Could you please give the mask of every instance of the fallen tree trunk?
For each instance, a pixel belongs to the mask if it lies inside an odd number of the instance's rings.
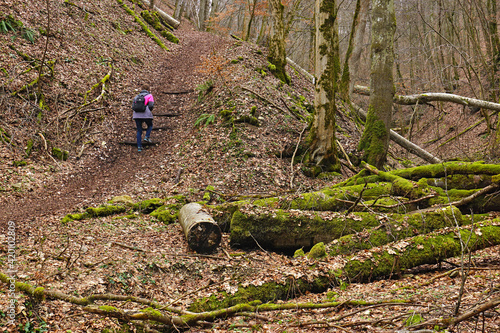
[[[322,212],[302,212],[291,210],[277,210],[250,206],[235,212],[231,221],[230,234],[231,246],[245,248],[253,248],[258,246],[267,249],[282,251],[294,251],[302,247],[309,248],[319,242],[329,242],[346,234],[362,230],[366,226],[376,227],[380,224],[376,216],[366,213],[351,213],[347,217],[340,213]]]
[[[447,162],[442,164],[428,165],[407,169],[381,172],[377,175],[364,170],[347,180],[332,187],[318,191],[283,197],[274,197],[255,200],[244,200],[211,207],[211,212],[223,230],[228,230],[234,213],[247,204],[276,209],[291,210],[348,212],[357,211],[364,211],[394,213],[402,213],[429,208],[435,210],[452,204],[458,206],[463,213],[468,214],[472,210],[475,214],[498,210],[500,206],[500,196],[495,195],[496,186],[492,185],[500,183],[500,165],[477,163],[453,162]],[[446,179],[433,178],[446,176]]]
[[[239,286],[238,290],[233,296],[223,292],[218,295],[212,295],[209,299],[204,298],[193,304],[190,310],[195,311],[203,311],[226,307],[230,305],[257,300],[264,302],[290,298],[290,288],[298,289],[302,292],[318,292],[326,290],[341,279],[352,281],[367,282],[371,280],[401,275],[404,271],[424,264],[436,264],[446,259],[462,254],[462,248],[457,233],[461,232],[461,239],[469,242],[464,245],[467,251],[475,251],[500,244],[500,218],[492,221],[474,224],[472,228],[466,229],[446,228],[427,235],[421,235],[396,242],[368,251],[362,251],[358,256],[344,258],[344,262],[337,257],[331,257],[318,261],[314,270],[314,278],[308,277],[306,272],[302,275],[286,272],[294,277],[288,284],[268,283],[253,285]],[[302,261],[311,266],[309,257],[303,256],[294,259],[299,267]]]
[[[160,9],[155,5],[153,9],[171,26],[176,29],[177,29],[180,24],[180,22]],[[150,6],[150,2],[147,0],[143,0],[144,3],[148,6]]]
[[[407,179],[416,180],[423,178],[431,178],[442,177],[459,174],[462,175],[477,175],[481,174],[490,175],[500,175],[500,165],[496,164],[485,164],[481,162],[445,162],[441,164],[431,165],[426,165],[392,171],[392,173],[399,176]]]
[[[233,247],[254,247],[258,246],[266,249],[292,252],[303,247],[310,248],[318,242],[328,243],[341,237],[344,247],[330,250],[335,254],[344,253],[349,250],[359,250],[381,245],[419,234],[423,234],[435,230],[456,225],[460,225],[467,221],[456,207],[450,207],[431,212],[412,214],[390,214],[376,215],[372,213],[351,213],[347,215],[334,212],[322,212],[267,209],[256,207],[246,207],[234,213],[231,223],[231,229],[230,242]],[[351,242],[346,242],[346,236],[351,234],[358,234],[350,238]],[[360,244],[355,243],[359,240]]]
[[[129,324],[142,328],[147,327],[149,332],[158,332],[157,328],[164,332],[167,328],[179,331],[179,328],[190,328],[207,325],[207,321],[213,321],[217,319],[223,320],[252,313],[261,313],[274,311],[291,310],[323,309],[345,307],[369,307],[375,305],[384,305],[407,304],[411,301],[397,299],[376,301],[356,300],[324,302],[320,303],[302,303],[292,302],[276,304],[272,303],[264,303],[258,300],[252,300],[247,292],[246,298],[240,296],[236,302],[234,296],[225,297],[218,303],[233,304],[224,308],[215,305],[213,310],[194,312],[163,304],[157,301],[128,295],[106,294],[93,294],[86,297],[77,297],[63,292],[42,287],[36,287],[24,282],[18,282],[0,271],[0,281],[8,285],[12,285],[17,290],[31,297],[36,304],[49,300],[58,300],[79,306],[83,311],[105,317],[116,318],[124,324],[123,328],[130,330]],[[93,304],[97,301],[106,302],[113,302],[114,306]],[[131,309],[130,305],[121,307],[118,302],[133,304],[139,308]],[[272,298],[271,293],[265,293],[269,300],[277,300],[281,298]],[[205,302],[202,306],[205,310],[208,304]],[[298,288],[290,284],[289,288]],[[290,299],[285,295],[281,299]],[[201,308],[196,303],[194,307]],[[147,322],[147,326],[140,323]]]
[[[209,253],[214,251],[219,245],[222,237],[220,228],[214,220],[203,208],[200,204],[194,203],[190,203],[183,206],[179,212],[178,218],[190,248],[199,253]]]
[[[362,253],[357,256],[350,258],[342,269],[342,273],[345,278],[352,282],[356,281],[365,282],[383,277],[398,275],[405,270],[425,264],[436,264],[445,259],[457,256],[462,253],[462,249],[460,241],[469,239],[467,248],[471,251],[475,251],[500,244],[500,225],[483,223],[474,225],[473,231],[464,229],[460,229],[461,237],[457,238],[457,231],[443,231],[415,237],[390,244],[372,251]],[[498,219],[495,223],[499,223]]]
[[[417,212],[405,215],[399,221],[392,216],[379,226],[372,228],[366,228],[360,232],[353,234],[343,236],[331,242],[328,246],[328,254],[331,256],[353,254],[357,252],[381,246],[410,237],[418,235],[422,235],[442,228],[468,224],[472,222],[470,216],[463,216],[459,209],[453,206],[446,206],[448,207],[425,212]]]
[[[493,110],[496,111],[500,111],[500,104],[492,102],[471,98],[466,97],[458,95],[445,93],[422,93],[424,94],[404,95],[394,95],[394,102],[397,104],[406,105],[427,104],[430,102],[435,101],[450,102],[459,104],[463,105]],[[370,92],[368,87],[356,85],[354,88],[354,92],[364,95],[369,95]]]

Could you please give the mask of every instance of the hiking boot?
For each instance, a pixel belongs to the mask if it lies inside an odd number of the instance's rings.
[[[141,152],[142,151],[142,147],[138,147],[138,152]]]
[[[151,143],[152,142],[150,138],[149,137],[145,137],[144,140],[144,142]]]

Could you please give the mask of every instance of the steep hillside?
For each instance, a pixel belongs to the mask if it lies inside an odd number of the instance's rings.
[[[1,5],[2,19],[17,28],[0,35],[2,48],[3,78],[1,127],[5,134],[6,143],[1,146],[4,175],[1,185],[5,210],[12,218],[20,213],[17,208],[10,209],[13,196],[23,197],[45,213],[60,209],[67,212],[76,207],[100,202],[115,195],[124,193],[142,197],[167,195],[172,191],[190,192],[194,197],[209,184],[227,199],[235,195],[286,191],[292,188],[300,191],[321,186],[327,181],[308,178],[300,170],[300,163],[292,168],[290,162],[299,140],[305,138],[304,127],[310,115],[313,90],[312,84],[291,68],[292,86],[284,86],[270,74],[263,50],[236,40],[220,38],[212,34],[195,32],[186,21],[173,34],[180,39],[179,44],[171,43],[155,31],[157,37],[167,47],[167,51],[151,38],[118,1],[86,1],[51,2],[49,35],[40,95],[36,81],[46,45],[47,10],[42,2],[33,3],[26,1],[18,5],[8,1]],[[178,117],[156,117],[153,137],[160,143],[139,155],[133,146],[121,145],[122,141],[134,141],[134,125],[130,120],[130,100],[142,87],[149,87],[156,97],[155,113],[177,113]],[[347,150],[353,150],[357,133],[347,127],[341,140]],[[56,160],[52,153],[53,147],[70,152],[67,161]],[[137,5],[124,1],[126,8],[135,8],[138,18],[141,10]],[[29,30],[34,38],[31,42],[24,37]]]

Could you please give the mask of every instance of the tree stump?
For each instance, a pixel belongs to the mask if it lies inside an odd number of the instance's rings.
[[[221,231],[218,225],[211,216],[205,211],[203,209],[201,205],[197,203],[190,203],[183,206],[180,211],[178,216],[179,222],[184,232],[187,241],[190,248],[199,253],[209,253],[214,251],[219,246],[221,239]]]

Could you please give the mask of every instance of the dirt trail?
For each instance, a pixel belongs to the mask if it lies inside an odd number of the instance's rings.
[[[71,172],[58,174],[55,181],[33,192],[16,197],[10,197],[0,203],[1,221],[2,225],[8,221],[16,221],[19,227],[25,222],[33,221],[38,217],[56,214],[67,214],[78,206],[100,203],[107,198],[125,193],[135,186],[140,186],[141,174],[161,172],[160,164],[173,152],[175,142],[180,142],[185,134],[185,128],[189,128],[187,113],[196,97],[195,92],[188,94],[168,94],[174,91],[194,90],[199,74],[196,70],[203,56],[209,56],[218,40],[214,35],[189,30],[183,32],[183,42],[175,51],[167,53],[166,58],[159,61],[157,72],[152,74],[143,84],[149,86],[155,97],[155,113],[178,112],[182,116],[173,118],[155,117],[155,127],[169,127],[166,131],[153,133],[152,137],[161,142],[158,146],[138,153],[136,147],[119,144],[124,132],[126,140],[134,140],[135,136],[134,124],[130,121],[130,114],[127,106],[128,102],[120,101],[120,113],[113,122],[112,130],[106,143],[107,149],[103,149],[98,155],[86,160],[80,161],[78,166]],[[128,78],[137,83],[138,78]]]

